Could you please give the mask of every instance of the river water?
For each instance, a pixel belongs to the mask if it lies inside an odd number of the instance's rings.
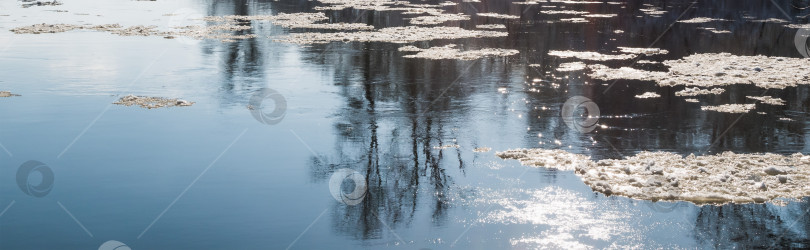
[[[174,13],[213,16],[314,12],[315,1],[128,1],[65,0],[63,5],[22,8],[19,2],[0,2],[0,89],[21,95],[0,99],[0,249],[95,249],[114,240],[135,249],[257,249],[392,248],[415,249],[651,248],[810,247],[810,220],[803,214],[810,206],[807,199],[780,206],[772,204],[696,205],[684,202],[652,202],[595,193],[572,172],[522,166],[516,161],[498,159],[493,153],[514,148],[557,148],[599,159],[620,158],[646,150],[702,155],[721,152],[790,154],[809,151],[808,86],[768,90],[765,94],[786,100],[785,106],[761,106],[746,115],[702,111],[699,106],[673,94],[680,89],[637,80],[598,81],[581,71],[561,72],[554,70],[562,63],[576,61],[547,55],[552,50],[592,51],[617,55],[617,47],[651,47],[669,50],[669,54],[644,57],[652,61],[674,60],[696,53],[801,57],[793,42],[797,31],[780,23],[751,21],[777,18],[807,24],[806,13],[786,3],[725,1],[629,1],[616,4],[574,4],[543,2],[538,5],[517,5],[507,1],[460,2],[445,12],[473,14],[470,21],[452,21],[443,25],[474,29],[477,24],[506,24],[508,37],[441,40],[412,43],[421,47],[457,44],[463,49],[498,48],[519,50],[518,55],[465,61],[404,58],[396,43],[361,42],[302,45],[274,42],[273,38],[300,31],[254,21],[251,29],[236,32],[259,37],[231,42],[117,35],[87,30],[50,34],[12,34],[11,28],[40,23],[151,25],[169,27]],[[562,104],[572,96],[588,96],[600,109],[599,128],[585,134],[566,126],[560,114]],[[324,10],[331,22],[360,22],[379,28],[408,25],[407,16],[398,11]],[[180,98],[195,102],[194,106],[153,109],[112,105],[118,98],[128,94]],[[746,85],[734,85],[721,94],[700,99],[705,104],[744,103],[766,90]],[[549,8],[618,15],[610,18],[589,18],[587,23],[551,22],[562,17],[539,13]],[[333,197],[353,191],[352,183],[330,181],[343,173],[366,183],[359,199],[348,201]],[[271,88],[274,114],[258,112],[250,98],[265,97]],[[485,12],[518,15],[521,19],[509,20],[473,16]],[[727,19],[703,24],[674,22],[695,17]],[[635,64],[635,69],[664,70],[661,64]],[[653,7],[667,11],[655,17],[638,10]],[[597,62],[613,67],[630,66],[630,61]],[[27,161],[39,170],[19,177]],[[633,96],[656,91],[661,98],[638,99]],[[732,33],[716,34],[699,27],[711,27]]]

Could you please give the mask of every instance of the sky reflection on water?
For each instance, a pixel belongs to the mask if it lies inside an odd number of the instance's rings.
[[[13,2],[0,3],[0,32],[0,88],[22,96],[0,99],[0,143],[5,149],[0,158],[0,249],[96,248],[109,240],[121,241],[134,249],[381,248],[428,249],[615,248],[807,247],[809,222],[802,212],[808,208],[807,199],[782,207],[771,204],[696,206],[686,203],[655,203],[596,194],[571,172],[526,167],[494,157],[494,152],[514,148],[560,148],[597,159],[620,158],[646,149],[701,154],[726,151],[743,152],[808,153],[808,86],[767,92],[788,101],[785,107],[757,107],[770,115],[750,114],[742,120],[735,115],[706,112],[672,94],[679,89],[638,81],[605,82],[589,79],[584,72],[555,72],[559,64],[574,61],[548,56],[549,50],[582,50],[612,53],[620,46],[664,48],[671,53],[643,58],[657,61],[681,58],[692,53],[728,52],[740,55],[800,56],[793,44],[794,31],[779,24],[751,22],[742,17],[785,18],[771,2],[705,1],[685,13],[686,17],[710,16],[732,20],[705,25],[732,31],[732,35],[697,31],[697,24],[672,24],[692,3],[685,1],[632,1],[619,5],[567,5],[566,9],[619,14],[616,18],[597,19],[587,23],[546,23],[540,7],[515,5],[507,1],[462,2],[448,12],[494,12],[523,16],[517,21],[482,18],[447,24],[471,29],[479,24],[507,23],[508,37],[415,43],[421,47],[459,44],[466,48],[503,48],[521,51],[517,56],[466,61],[407,59],[390,43],[339,43],[305,46],[276,43],[267,38],[287,34],[289,30],[261,22],[242,32],[262,37],[227,43],[207,40],[192,43],[155,37],[124,37],[89,31],[15,36],[9,28],[45,22],[168,26],[169,14],[186,8],[206,16],[275,14],[309,11],[317,4],[309,1],[131,1],[70,1],[61,6],[21,8]],[[587,96],[600,106],[602,127],[587,135],[568,128],[560,117],[561,104],[574,95]],[[14,180],[20,165],[29,160],[40,160],[54,171],[53,191],[41,199],[24,194]],[[333,199],[328,182],[335,171],[346,167],[365,176],[368,191],[361,204],[350,206]],[[261,88],[272,88],[287,101],[285,117],[280,123],[268,126],[255,120],[247,106]],[[407,25],[402,13],[344,10],[327,12],[332,22],[363,22],[378,28]],[[109,105],[120,96],[129,94],[178,97],[197,102],[191,107],[150,110]],[[702,98],[712,104],[744,102],[747,95],[760,95],[763,90],[748,86],[731,86],[721,95]],[[661,17],[650,17],[639,12],[645,2],[669,11]],[[632,98],[652,90],[663,97],[649,100]],[[659,64],[633,66],[649,70],[663,70]],[[608,62],[609,67],[627,66],[627,62]],[[473,152],[478,147],[492,147],[490,152]]]

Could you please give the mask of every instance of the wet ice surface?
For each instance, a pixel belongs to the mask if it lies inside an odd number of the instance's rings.
[[[324,33],[311,32],[309,33],[296,33],[276,39],[276,41],[300,44],[314,44],[334,42],[377,42],[406,43],[418,41],[427,41],[441,39],[483,38],[484,37],[501,37],[509,35],[506,32],[490,31],[468,30],[456,27],[427,27],[408,26],[404,27],[398,27],[384,28],[377,31],[354,32]]]
[[[478,16],[494,18],[507,19],[519,19],[520,17],[521,16],[503,14],[495,13],[479,13],[477,14]]]
[[[763,96],[759,97],[755,96],[748,96],[745,98],[756,100],[761,102],[762,103],[772,105],[785,105],[785,101],[784,100],[780,98],[776,98],[769,96]]]
[[[636,95],[635,98],[642,99],[658,98],[661,97],[660,94],[658,94],[654,92],[646,92],[640,95]]]
[[[478,148],[474,148],[473,151],[479,153],[483,153],[488,152],[492,150],[492,148],[488,147],[476,147]]]
[[[409,52],[419,52],[415,54],[402,56],[406,58],[419,58],[432,59],[436,60],[441,59],[469,60],[473,60],[485,57],[504,57],[514,55],[519,52],[515,50],[497,49],[487,48],[475,50],[462,50],[455,48],[457,45],[452,44],[440,47],[433,47],[425,49],[421,49],[414,46],[406,46],[399,48],[400,51]]]
[[[626,79],[636,79],[656,81],[660,86],[676,86],[680,85],[704,87],[724,86],[738,84],[752,84],[762,88],[773,88],[780,89],[805,84],[810,84],[810,59],[806,58],[773,57],[763,56],[737,56],[726,53],[694,54],[678,60],[667,60],[662,63],[668,67],[669,72],[648,71],[625,67],[617,69],[603,66],[595,66],[591,77],[605,80]]]
[[[710,95],[710,94],[717,95],[721,94],[726,91],[722,88],[702,89],[698,87],[687,87],[682,90],[675,92],[676,97],[677,96],[689,96]]]
[[[756,107],[755,104],[721,104],[723,105],[711,106],[702,106],[701,109],[702,110],[712,111],[726,113],[746,113],[752,110]]]
[[[808,27],[798,13],[787,19],[768,2],[719,5],[711,1],[681,2],[528,1],[524,2],[328,0],[323,1],[87,2],[76,0],[57,7],[45,6],[18,11],[17,6],[0,3],[0,64],[9,70],[0,79],[0,88],[23,96],[1,99],[0,159],[8,177],[25,158],[47,158],[59,178],[52,195],[39,201],[59,200],[96,235],[86,237],[59,207],[32,204],[13,182],[0,182],[0,210],[12,200],[18,202],[1,218],[0,249],[54,249],[70,243],[71,248],[96,249],[102,238],[122,239],[135,248],[289,248],[385,248],[442,249],[453,248],[731,248],[804,247],[808,237],[786,210],[804,212],[808,200],[774,200],[771,196],[803,197],[804,163],[791,160],[795,152],[807,153],[807,87],[800,78],[807,73],[793,43],[798,28]],[[329,176],[338,168],[354,169],[368,179],[369,189],[363,203],[350,207],[328,196]],[[561,105],[572,96],[587,96],[603,111],[595,131],[582,134],[561,118]],[[287,117],[273,127],[255,119],[272,111],[247,105],[257,89],[273,88],[287,99]],[[207,166],[212,167],[142,239],[130,241]],[[493,152],[516,147],[541,148],[555,151],[498,154],[544,168],[531,168],[497,158]],[[574,164],[593,164],[617,158],[614,165],[595,165],[596,177],[587,182]],[[114,107],[99,115],[121,93],[139,93],[122,101],[134,107]],[[192,102],[151,96],[182,97],[198,102],[192,107],[147,110],[136,107],[183,106]],[[61,158],[52,158],[74,139],[76,144]],[[170,14],[191,6],[194,17]],[[741,158],[745,169],[723,165]],[[657,160],[650,165],[621,155]],[[126,211],[127,218],[99,211]],[[709,180],[720,183],[693,192]],[[693,200],[688,202],[650,202],[650,200]],[[694,22],[696,17],[711,17],[710,22]],[[723,206],[695,206],[690,203],[710,203]],[[658,163],[676,166],[660,171]],[[753,154],[767,152],[779,155],[763,157]],[[233,147],[211,163],[232,142]],[[738,204],[765,201],[769,204]]]
[[[563,58],[575,58],[583,60],[599,61],[618,60],[626,60],[630,59],[635,58],[635,55],[625,54],[612,55],[602,54],[597,52],[581,51],[558,51],[549,51],[549,55],[558,57]]]
[[[723,21],[727,21],[727,20],[715,18],[701,17],[695,17],[695,18],[683,20],[678,21],[678,22],[685,23],[696,23],[694,24],[701,23],[705,23]]]
[[[568,63],[563,63],[555,70],[563,72],[576,71],[582,70],[586,68],[586,64],[582,62],[572,62]]]
[[[638,54],[652,55],[663,54],[667,54],[670,53],[666,50],[658,48],[640,48],[622,47],[618,47],[618,48],[621,53]]]
[[[608,67],[604,65],[598,64],[591,65],[587,65],[591,72],[589,76],[595,79],[606,80],[628,79],[637,80],[654,81],[666,78],[666,73],[662,72],[656,72],[646,71],[628,67],[622,67],[617,69]]]
[[[195,103],[181,99],[175,98],[155,97],[128,95],[123,97],[122,97],[117,101],[112,104],[127,106],[139,106],[143,108],[150,109],[160,108],[165,107],[177,107],[190,106]]]
[[[510,150],[496,153],[497,156],[504,159],[515,159],[520,161],[524,165],[536,166],[564,170],[574,170],[579,165],[590,164],[590,157],[583,155],[566,152],[563,150],[523,149],[521,150]]]
[[[8,97],[19,96],[19,95],[12,93],[9,91],[0,91],[0,97]]]
[[[411,24],[422,25],[427,25],[438,24],[450,21],[456,21],[469,20],[471,16],[460,14],[439,14],[437,15],[432,15],[415,17],[409,20]]]
[[[374,29],[374,27],[366,24],[358,23],[335,23],[323,22],[329,19],[324,13],[280,13],[272,16],[266,15],[240,16],[208,16],[203,19],[207,21],[218,22],[225,22],[225,25],[236,25],[241,21],[269,21],[276,25],[277,25],[287,28],[310,29],[344,30],[369,30]]]
[[[704,30],[717,34],[730,34],[733,32],[726,30],[720,30],[715,28],[707,27],[699,27],[698,29]]]
[[[506,26],[502,24],[484,24],[482,25],[476,25],[476,28],[481,29],[506,29]]]
[[[810,195],[810,186],[804,185],[810,178],[810,157],[798,153],[787,156],[775,154],[738,154],[726,152],[715,155],[696,156],[692,155],[684,157],[670,152],[642,152],[624,159],[592,161],[586,156],[558,150],[532,149],[519,149],[496,153],[500,157],[506,159],[517,159],[524,165],[575,171],[578,176],[595,191],[610,195],[617,195],[646,200],[677,200],[688,201],[700,204],[708,203],[712,204],[766,202],[779,198],[799,199]]]
[[[169,27],[173,30],[159,30],[157,26],[138,25],[127,27],[123,27],[119,24],[94,25],[54,24],[37,24],[13,28],[11,31],[17,34],[27,34],[58,33],[82,29],[106,32],[123,36],[159,36],[169,39],[180,37],[186,37],[196,39],[214,39],[229,42],[237,40],[256,38],[254,34],[240,35],[231,34],[230,32],[248,30],[251,26],[239,24],[240,22],[255,21],[269,21],[276,25],[287,28],[338,30],[371,30],[375,27],[360,23],[318,23],[328,19],[324,13],[279,13],[278,15],[268,16],[264,15],[250,16],[209,16],[201,19],[215,24],[205,26],[193,25]]]
[[[55,0],[48,1],[46,0],[44,1],[23,1],[21,5],[22,7],[26,8],[36,6],[55,6],[62,5],[62,3]]]

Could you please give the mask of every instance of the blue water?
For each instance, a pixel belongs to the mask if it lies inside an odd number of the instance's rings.
[[[269,37],[291,32],[267,23],[253,27],[259,38],[229,43],[210,41],[191,43],[158,37],[123,37],[95,31],[74,31],[54,34],[14,35],[8,29],[38,23],[75,23],[167,26],[167,14],[186,9],[206,15],[243,15],[309,12],[317,5],[307,1],[66,1],[60,6],[21,8],[15,1],[0,2],[0,32],[0,88],[22,96],[0,98],[0,249],[95,249],[113,239],[136,249],[286,249],[361,248],[446,249],[621,248],[808,247],[810,223],[803,213],[808,206],[806,199],[783,207],[767,204],[698,206],[688,203],[655,203],[595,193],[571,172],[527,167],[495,157],[493,152],[516,148],[559,148],[598,159],[617,158],[644,150],[705,154],[725,151],[791,153],[808,151],[808,87],[802,86],[767,93],[787,100],[787,106],[768,109],[769,115],[747,117],[736,122],[737,115],[704,112],[672,95],[677,90],[639,81],[619,81],[607,91],[608,83],[589,79],[580,72],[552,72],[563,60],[547,56],[548,50],[593,50],[608,53],[618,46],[666,48],[671,54],[650,58],[657,61],[708,52],[800,57],[792,44],[793,32],[777,24],[750,23],[738,17],[745,15],[784,18],[772,3],[743,4],[732,1],[701,3],[685,16],[713,16],[735,20],[723,24],[735,34],[719,35],[696,31],[696,25],[670,25],[691,3],[683,1],[643,1],[670,11],[661,18],[637,18],[642,1],[631,1],[622,5],[568,5],[568,9],[620,14],[618,18],[583,24],[529,22],[548,18],[504,0],[462,4],[447,11],[470,13],[471,9],[523,15],[521,20],[508,23],[510,37],[418,43],[433,46],[456,43],[472,47],[500,47],[520,50],[516,57],[466,61],[406,59],[396,49],[399,45],[380,43],[336,43],[329,45],[300,46],[273,42]],[[598,103],[608,128],[585,134],[569,129],[560,118],[560,105],[573,95],[586,95]],[[19,166],[30,160],[40,161],[53,171],[52,190],[41,198],[28,195],[17,185]],[[367,192],[356,206],[337,201],[330,192],[330,177],[344,167],[365,177]],[[265,124],[255,118],[247,105],[264,88],[275,90],[287,103],[278,124]],[[110,104],[127,94],[184,98],[195,105],[150,110]],[[380,27],[405,25],[400,14],[348,10],[327,12],[334,22],[358,20]],[[743,102],[746,95],[760,95],[761,89],[737,86],[709,99],[710,103]],[[632,97],[649,90],[662,93],[661,99],[641,100]],[[464,27],[504,21],[475,19],[454,24]],[[35,173],[26,181],[35,186],[43,179]],[[473,152],[477,147],[491,147],[491,152]],[[549,81],[532,87],[534,78]],[[779,121],[780,116],[793,118],[792,122]]]

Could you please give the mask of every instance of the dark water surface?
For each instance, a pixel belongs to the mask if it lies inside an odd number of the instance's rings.
[[[509,37],[417,42],[421,47],[457,44],[464,48],[500,48],[520,50],[516,56],[468,61],[409,59],[391,43],[337,43],[307,46],[278,43],[269,38],[296,32],[259,21],[243,33],[259,37],[235,42],[177,40],[158,37],[126,37],[91,31],[74,31],[56,34],[14,35],[8,29],[38,23],[153,25],[168,27],[169,13],[190,11],[208,16],[312,12],[318,2],[300,1],[65,1],[63,6],[22,8],[12,0],[0,3],[0,88],[21,95],[0,100],[0,249],[96,249],[109,240],[121,241],[133,249],[295,249],[395,248],[412,249],[653,248],[810,247],[810,220],[803,214],[810,206],[806,199],[783,206],[768,204],[697,206],[690,203],[656,203],[595,193],[571,172],[528,167],[494,157],[494,152],[515,148],[558,148],[599,159],[619,158],[645,150],[701,155],[728,152],[810,153],[808,117],[810,88],[803,86],[765,92],[788,101],[786,106],[761,106],[745,115],[701,111],[699,106],[751,102],[745,96],[761,96],[764,90],[750,86],[727,87],[724,94],[702,97],[700,104],[688,103],[673,94],[684,87],[660,87],[651,82],[591,80],[584,72],[555,72],[560,63],[576,61],[548,56],[550,50],[596,51],[615,55],[618,46],[666,48],[671,53],[641,58],[654,61],[677,59],[695,53],[729,52],[733,54],[801,57],[793,43],[796,31],[777,23],[751,22],[760,19],[792,17],[795,24],[808,22],[786,1],[629,1],[618,4],[565,4],[515,5],[508,1],[463,2],[443,9],[453,13],[495,12],[522,16],[519,21],[479,17],[444,25],[474,29],[476,24],[507,24]],[[590,97],[600,107],[602,128],[583,134],[563,124],[559,108],[570,96]],[[53,189],[41,197],[24,193],[16,180],[21,164],[36,159],[53,171]],[[339,202],[330,194],[330,178],[344,168],[357,171],[367,184],[367,192],[356,205]],[[247,106],[262,88],[274,89],[287,103],[281,123],[267,125],[254,118]],[[408,25],[403,13],[351,10],[326,11],[332,22],[363,22],[379,28]],[[126,94],[177,97],[196,102],[194,106],[150,110],[110,104]],[[591,12],[619,14],[613,18],[591,18],[589,23],[546,23],[559,17],[537,13],[550,5]],[[674,23],[678,18],[711,17],[731,20],[701,24]],[[643,14],[644,3],[667,10],[660,18]],[[637,99],[633,96],[650,91],[662,94],[660,99]],[[33,172],[30,183],[47,182],[48,173]],[[642,64],[636,69],[665,70],[660,64]],[[715,34],[697,27],[716,27],[733,33]],[[630,66],[630,61],[599,62],[613,67]],[[491,147],[491,152],[473,152],[477,147]]]

